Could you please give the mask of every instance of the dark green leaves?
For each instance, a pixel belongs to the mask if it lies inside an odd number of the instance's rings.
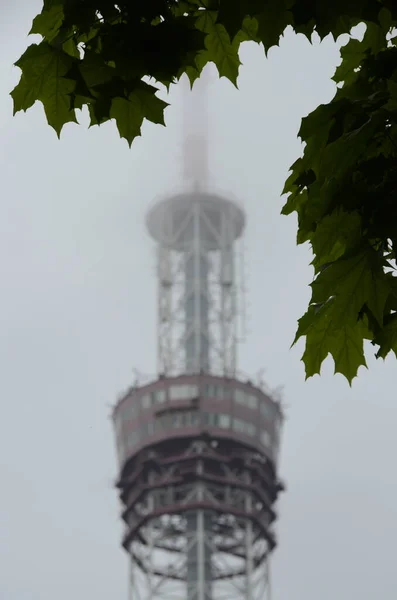
[[[34,44],[30,46],[16,64],[23,72],[20,82],[12,93],[14,104],[14,114],[21,110],[25,111],[33,105],[35,101],[39,100],[43,103],[48,122],[59,135],[64,123],[76,121],[74,112],[71,108],[71,96],[76,85],[75,81],[67,78],[67,74],[72,65],[74,59],[44,42],[39,45]]]
[[[36,50],[37,66],[25,54],[17,64],[22,70],[21,82],[13,92],[15,112],[28,109],[37,99],[43,103],[49,122],[59,134],[64,124],[76,120],[75,109],[88,107],[94,125],[115,118],[119,129],[130,143],[133,131],[138,132],[142,118],[152,118],[145,113],[156,111],[155,121],[162,121],[163,117],[157,113],[164,107],[155,96],[156,89],[152,88],[148,93],[154,97],[152,103],[146,98],[144,104],[153,107],[142,112],[140,101],[134,96],[143,78],[150,77],[168,87],[186,73],[192,84],[209,61],[215,63],[220,74],[236,85],[240,66],[239,47],[243,41],[251,40],[263,44],[265,51],[278,44],[286,28],[290,25],[310,37],[316,29],[322,37],[330,33],[346,32],[364,15],[381,25],[382,31],[393,18],[393,13],[380,7],[378,0],[338,0],[335,4],[315,0],[143,0],[117,3],[110,0],[45,0],[42,12],[34,19],[30,33],[42,35],[43,41]],[[37,83],[37,72],[42,70],[41,83]],[[46,71],[49,75],[48,83],[44,82]],[[50,61],[50,66],[45,66],[45,60]]]
[[[225,28],[222,24],[216,23],[213,28],[206,37],[205,42],[208,53],[208,58],[212,60],[217,65],[220,77],[224,76],[226,77],[235,84],[237,83],[238,71],[240,63],[236,49],[231,43],[230,37]]]
[[[257,35],[262,42],[266,52],[273,46],[278,45],[279,41],[287,26],[293,23],[293,17],[291,11],[286,9],[291,6],[293,3],[286,0],[268,0],[263,3],[260,11],[255,15],[258,22],[258,28]]]
[[[117,58],[117,49],[113,48],[113,54],[104,59],[103,51],[98,53],[98,38],[84,35],[84,55],[82,59],[78,50],[78,38],[66,40],[64,35],[59,30],[62,24],[62,13],[58,6],[54,6],[34,20],[33,31],[51,32],[51,36],[57,43],[42,42],[38,45],[32,44],[16,64],[23,72],[19,83],[11,94],[14,101],[14,114],[19,111],[28,109],[38,100],[42,102],[49,123],[55,130],[59,136],[63,126],[69,122],[76,122],[76,110],[87,106],[91,116],[91,125],[100,124],[112,118],[115,119],[120,135],[131,144],[134,138],[139,135],[142,123],[145,118],[155,123],[164,124],[164,110],[167,104],[156,96],[157,88],[142,82],[141,75],[145,72],[125,64],[121,55],[119,63],[112,59]],[[72,42],[77,51],[73,52]]]
[[[141,124],[142,122],[141,113],[141,109],[139,101],[133,94],[130,94],[129,98],[114,98],[111,105],[110,113],[110,117],[116,120],[117,125],[120,136],[124,138],[131,144],[134,138],[140,135]]]
[[[313,248],[315,276],[312,286],[312,296],[307,313],[300,319],[295,341],[304,336],[306,343],[303,359],[307,377],[319,372],[324,359],[330,354],[334,359],[336,372],[340,372],[350,381],[356,376],[358,368],[365,364],[364,341],[368,340],[378,347],[376,356],[385,357],[391,349],[397,351],[397,331],[396,322],[397,294],[396,279],[391,274],[395,268],[397,236],[397,210],[395,206],[397,187],[397,85],[397,51],[388,41],[388,25],[397,26],[396,14],[391,21],[391,13],[378,10],[375,21],[369,23],[362,41],[352,39],[342,50],[342,62],[333,78],[342,85],[329,105],[319,107],[303,120],[300,135],[305,144],[304,156],[295,163],[284,190],[289,195],[283,213],[298,212],[298,242],[310,241]]]
[[[146,89],[142,87],[129,94],[128,98],[117,97],[113,99],[109,114],[111,118],[115,119],[120,136],[126,139],[130,145],[135,138],[141,134],[141,126],[144,118],[158,124],[164,124],[163,111],[167,104],[152,94],[151,86],[146,86]]]
[[[43,36],[43,49],[37,52],[38,67],[24,56],[17,64],[22,70],[21,82],[14,91],[15,111],[28,109],[37,99],[43,103],[49,121],[59,134],[64,124],[75,120],[75,109],[87,106],[95,124],[107,121],[116,110],[118,127],[130,132],[125,138],[131,140],[131,131],[136,131],[142,116],[134,94],[144,76],[153,78],[168,87],[187,72],[192,84],[208,62],[214,62],[220,74],[236,85],[239,71],[239,46],[243,41],[252,40],[263,43],[265,51],[278,43],[287,26],[291,25],[309,36],[316,28],[322,38],[330,32],[337,34],[347,31],[361,18],[367,18],[384,32],[395,16],[391,11],[379,6],[378,0],[339,0],[335,3],[301,0],[154,0],[116,3],[109,0],[87,0],[83,3],[73,0],[45,0],[42,12],[34,19],[31,32]],[[45,70],[45,55],[51,63],[49,84],[45,84],[31,86],[31,81],[37,78],[37,69]],[[355,57],[348,68],[362,58],[363,50],[349,45],[344,52]],[[367,35],[366,48],[375,48],[374,33]],[[153,94],[155,111],[163,107],[154,96],[156,88],[147,93]],[[129,115],[124,127],[120,114]],[[138,111],[132,122],[133,105]],[[156,114],[156,121],[162,121],[163,117]],[[70,58],[79,63],[71,65]],[[49,47],[53,52],[51,60]]]
[[[350,382],[356,376],[358,368],[365,363],[363,344],[364,339],[372,339],[371,327],[378,332],[383,331],[385,307],[388,300],[393,293],[390,284],[390,279],[384,272],[385,262],[379,253],[369,246],[359,249],[353,254],[335,260],[321,270],[312,284],[312,298],[307,312],[300,320],[295,342],[302,336],[306,336],[306,348],[303,358],[306,368],[306,375],[310,376],[319,372],[324,359],[331,353],[335,363],[335,371],[344,374]]]
[[[362,321],[358,321],[353,325],[347,322],[342,328],[335,325],[339,318],[339,309],[335,299],[331,298],[327,303],[317,305],[311,304],[306,314],[300,319],[295,341],[302,336],[306,336],[306,347],[302,359],[305,365],[306,374],[307,378],[319,373],[323,362],[330,353],[333,358],[335,365],[335,373],[342,373],[350,382],[356,376],[359,366],[366,366],[363,350],[363,341],[366,336],[366,329]]]
[[[361,240],[361,218],[357,211],[348,213],[342,209],[338,209],[330,214],[325,216],[318,224],[314,232],[311,237],[311,242],[313,250],[314,256],[313,264],[317,272],[328,264],[332,263],[337,260],[346,253],[348,249],[357,247]]]
[[[340,329],[346,324],[354,326],[364,306],[369,310],[374,318],[381,327],[383,323],[383,312],[389,293],[388,283],[383,270],[384,262],[381,255],[369,246],[357,251],[350,256],[345,255],[323,268],[312,284],[312,303],[317,304],[324,303],[334,297],[334,314],[335,318],[334,327]]]
[[[392,313],[383,328],[380,332],[375,341],[376,344],[379,345],[379,349],[377,357],[385,358],[390,351],[393,351],[397,357],[397,313]]]
[[[64,20],[64,11],[62,2],[52,5],[48,10],[44,9],[34,20],[29,34],[38,34],[43,36],[48,41],[52,41],[58,34]]]

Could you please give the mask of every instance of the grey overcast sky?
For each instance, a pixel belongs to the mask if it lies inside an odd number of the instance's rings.
[[[40,0],[2,0],[0,7],[0,193],[0,291],[0,600],[124,600],[126,596],[126,559],[119,545],[121,533],[118,499],[112,485],[117,471],[109,413],[118,393],[132,381],[134,367],[146,373],[155,373],[156,295],[153,248],[144,228],[145,210],[155,197],[180,187],[181,111],[178,98],[167,112],[167,129],[148,124],[131,150],[119,138],[114,123],[88,131],[85,126],[66,126],[60,142],[45,122],[41,105],[13,119],[9,92],[20,76],[12,64],[26,47],[31,19],[41,7]],[[247,212],[246,253],[250,336],[241,349],[240,368],[253,374],[264,366],[270,386],[282,384],[289,414],[284,433],[280,472],[289,486],[279,505],[279,546],[273,558],[273,600],[368,600],[396,598],[395,541],[397,534],[397,480],[395,462],[397,446],[396,361],[376,362],[369,351],[369,371],[362,369],[351,390],[328,361],[321,376],[305,382],[300,347],[289,350],[297,322],[308,300],[311,276],[309,248],[295,246],[296,219],[280,216],[280,193],[288,168],[301,151],[297,133],[301,117],[332,97],[334,90],[330,78],[338,61],[338,47],[330,40],[312,46],[303,38],[290,33],[266,60],[259,46],[244,46],[239,92],[223,79],[210,89],[211,171],[214,188],[229,191],[244,203]]]

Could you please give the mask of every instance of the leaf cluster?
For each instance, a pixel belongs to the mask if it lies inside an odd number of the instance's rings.
[[[293,165],[284,190],[289,195],[282,213],[296,212],[298,216],[298,243],[311,242],[315,275],[312,286],[312,297],[306,314],[300,319],[295,341],[303,336],[307,339],[303,357],[307,377],[320,372],[322,361],[331,353],[335,363],[335,371],[344,374],[350,382],[355,376],[360,365],[366,365],[363,341],[368,340],[377,348],[376,357],[385,357],[391,350],[397,354],[397,282],[395,270],[397,243],[397,49],[393,32],[397,22],[390,11],[384,8],[379,11],[377,22],[368,22],[363,40],[351,39],[342,49],[342,61],[333,77],[339,88],[329,105],[322,105],[302,121],[299,135],[305,143],[304,154]]]
[[[163,124],[166,103],[157,96],[156,81],[168,87],[187,73],[192,85],[208,62],[214,62],[220,74],[237,85],[240,45],[248,40],[261,44],[266,52],[279,41],[287,26],[311,40],[314,32],[322,39],[330,33],[335,39],[360,23],[367,24],[364,40],[351,39],[342,50],[342,61],[333,78],[339,87],[333,101],[319,107],[301,123],[300,136],[305,144],[304,155],[293,164],[284,191],[288,196],[283,214],[298,213],[298,243],[310,242],[313,250],[315,275],[308,312],[300,320],[296,338],[306,337],[304,359],[307,376],[318,373],[327,354],[333,355],[336,371],[342,373],[351,381],[360,365],[365,365],[364,340],[370,340],[377,348],[377,355],[384,357],[391,349],[397,354],[397,290],[394,272],[397,237],[397,49],[393,32],[397,25],[397,2],[391,0],[209,0],[44,0],[42,12],[34,19],[31,33],[40,35],[43,41],[29,46],[16,64],[22,72],[20,81],[13,91],[14,113],[27,110],[37,101],[42,102],[49,123],[59,136],[64,124],[77,121],[76,110],[88,107],[91,127],[115,119],[120,135],[131,144],[140,131],[144,119]]]
[[[42,36],[41,43],[31,45],[15,64],[22,70],[21,80],[13,91],[14,113],[28,110],[37,100],[42,102],[49,123],[59,135],[67,122],[76,122],[76,110],[88,107],[92,125],[97,125],[114,118],[121,136],[130,144],[139,133],[144,119],[163,124],[166,103],[157,97],[158,88],[146,81],[157,81],[168,87],[186,73],[192,84],[209,61],[215,63],[220,74],[236,84],[240,65],[239,48],[242,42],[252,40],[263,44],[265,51],[277,43],[288,25],[310,38],[315,30],[322,38],[330,33],[337,37],[363,19],[376,19],[379,11],[379,0],[337,0],[331,3],[321,0],[120,0],[44,0],[42,12],[34,19],[30,33]]]

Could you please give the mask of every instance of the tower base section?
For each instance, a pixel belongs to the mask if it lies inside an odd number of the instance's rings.
[[[132,457],[124,469],[118,485],[124,509],[123,518],[126,524],[126,533],[122,544],[131,557],[131,600],[264,600],[268,584],[268,558],[276,543],[271,526],[276,517],[273,506],[282,487],[276,477],[274,466],[268,458],[254,449],[224,438],[215,438],[204,434],[198,438],[168,439],[156,445],[145,447]]]

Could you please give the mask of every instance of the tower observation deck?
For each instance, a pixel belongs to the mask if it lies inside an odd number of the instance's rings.
[[[235,249],[244,232],[245,214],[234,201],[208,191],[206,181],[206,158],[205,129],[201,121],[199,134],[187,136],[185,163],[190,183],[184,192],[167,197],[157,203],[147,214],[147,227],[157,246],[158,302],[158,376],[148,383],[131,387],[114,408],[113,416],[120,469],[118,484],[126,529],[122,544],[130,556],[130,600],[263,600],[269,590],[269,556],[276,544],[273,526],[276,517],[274,505],[282,488],[277,476],[277,460],[282,419],[281,405],[263,389],[237,377],[237,333],[240,289]],[[203,99],[197,92],[189,94],[190,105],[198,98]]]

